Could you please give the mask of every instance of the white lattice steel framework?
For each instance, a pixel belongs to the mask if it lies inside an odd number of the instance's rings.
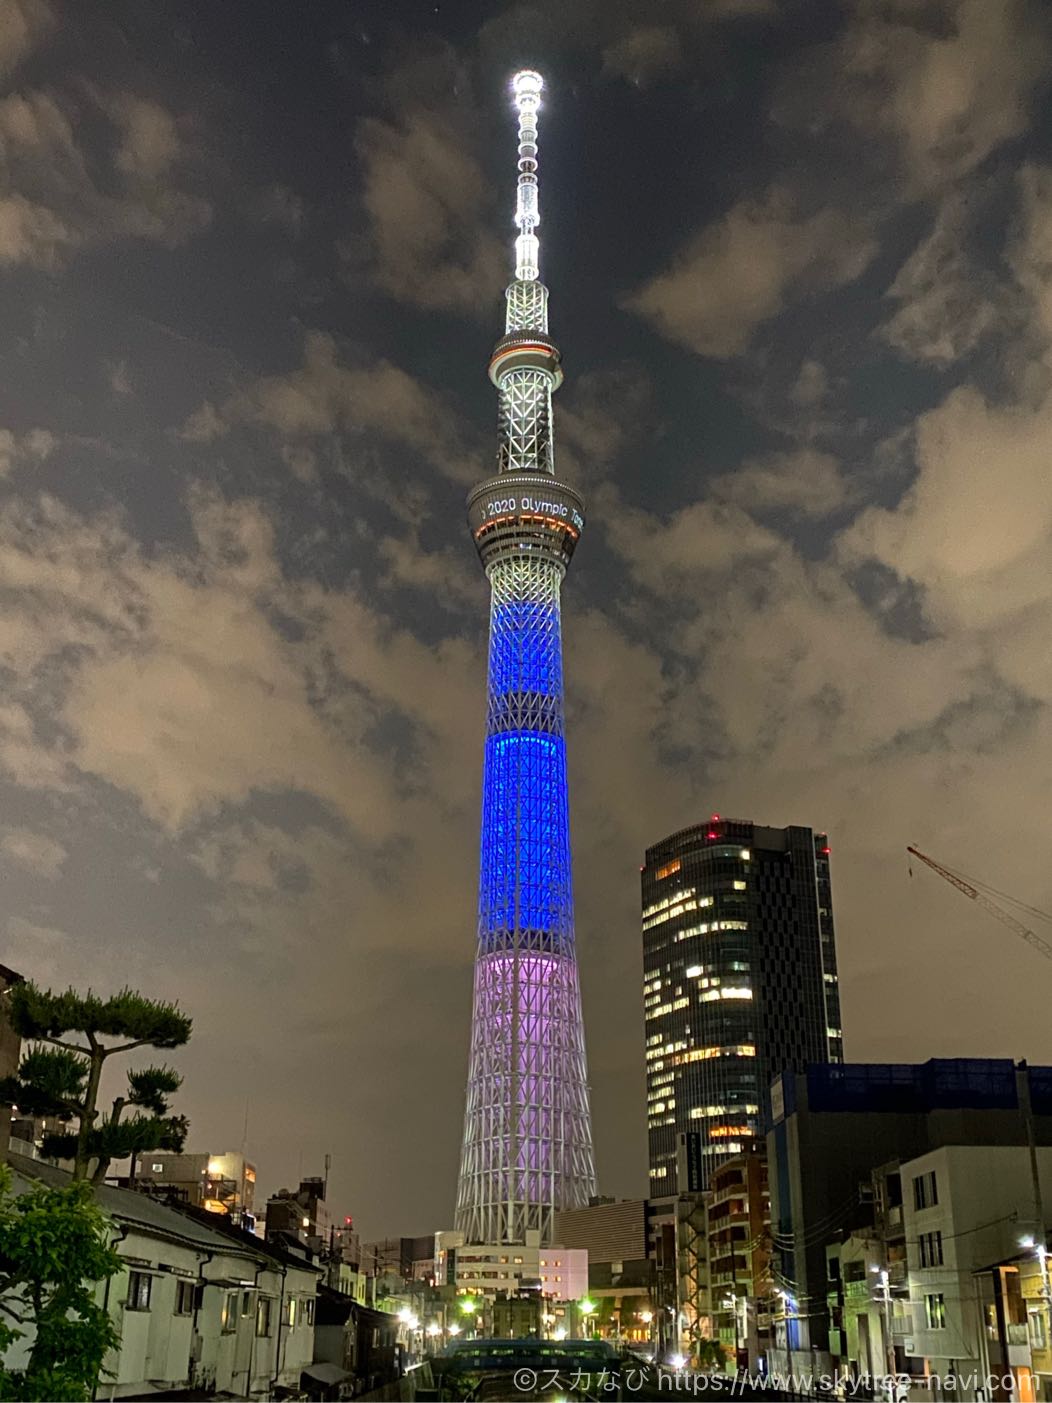
[[[539,75],[524,71],[513,82],[519,121],[516,275],[507,292],[506,331],[494,350],[489,372],[499,392],[498,474],[477,486],[468,501],[473,533],[491,585],[489,686],[482,808],[478,933],[469,1075],[456,1221],[470,1243],[516,1243],[534,1229],[550,1244],[555,1210],[586,1205],[595,1184],[582,1014],[575,949],[563,705],[560,586],[584,519],[578,494],[554,478],[551,396],[562,380],[559,350],[548,335],[547,290],[539,281],[536,117],[542,84]]]

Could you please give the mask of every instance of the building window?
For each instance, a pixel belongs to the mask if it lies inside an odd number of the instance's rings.
[[[297,1316],[297,1301],[295,1297],[290,1297],[286,1300],[285,1307],[285,1323],[290,1330],[295,1328]]]
[[[946,1327],[944,1294],[940,1293],[924,1295],[927,1328],[931,1330],[940,1330]]]
[[[241,1316],[244,1318],[251,1316],[253,1312],[254,1298],[254,1292],[247,1290],[242,1293]]]
[[[309,1327],[314,1326],[315,1314],[315,1300],[311,1298],[303,1300],[303,1314],[304,1324]]]
[[[921,1267],[931,1267],[943,1265],[943,1248],[941,1231],[935,1231],[919,1235],[920,1263]]]
[[[148,1273],[137,1271],[130,1271],[129,1276],[128,1292],[126,1299],[126,1309],[134,1311],[149,1311],[151,1307],[152,1278]]]
[[[272,1332],[272,1321],[273,1297],[262,1296],[258,1299],[256,1314],[256,1336],[261,1338],[270,1336]]]
[[[187,1280],[179,1280],[176,1284],[176,1294],[175,1315],[187,1315],[192,1314],[194,1301],[194,1282]]]
[[[163,1173],[164,1169],[164,1164],[160,1162],[151,1162],[151,1172],[155,1174]]]
[[[221,1324],[222,1334],[230,1334],[236,1332],[240,1303],[240,1291],[225,1291],[223,1298]]]
[[[934,1170],[924,1174],[914,1177],[913,1182],[915,1210],[922,1210],[936,1205],[938,1200],[936,1174]]]
[[[1047,1339],[1043,1312],[1039,1310],[1031,1310],[1028,1315],[1029,1328],[1031,1347],[1037,1350],[1043,1350],[1047,1348]]]

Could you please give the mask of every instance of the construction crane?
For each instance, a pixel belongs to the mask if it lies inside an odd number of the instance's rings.
[[[998,905],[980,890],[981,883],[974,885],[963,876],[947,868],[915,847],[909,845],[906,852],[925,864],[1037,950],[1048,959],[1052,959],[1052,945]],[[1047,914],[1008,897],[1009,899],[1040,918],[1051,919]]]

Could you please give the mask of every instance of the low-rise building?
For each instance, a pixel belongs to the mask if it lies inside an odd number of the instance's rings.
[[[923,1064],[853,1064],[813,1066],[802,1074],[784,1074],[772,1087],[773,1126],[767,1138],[771,1194],[772,1271],[779,1300],[770,1368],[785,1373],[827,1373],[843,1365],[864,1372],[878,1359],[910,1373],[958,1374],[978,1363],[987,1322],[980,1323],[972,1272],[1007,1255],[1026,1222],[1040,1239],[1029,1181],[1029,1136],[1039,1148],[1044,1202],[1052,1205],[1052,1069],[993,1059],[933,1060]],[[829,1246],[856,1236],[864,1245],[848,1251],[837,1271],[864,1261],[875,1284],[856,1290],[858,1308],[849,1310],[846,1289],[831,1290]],[[942,1209],[926,1195],[950,1194]],[[870,1297],[880,1301],[881,1335]]]
[[[742,1154],[722,1161],[711,1170],[707,1195],[708,1270],[713,1336],[720,1343],[733,1366],[755,1370],[768,1351],[773,1286],[770,1273],[770,1216],[765,1143],[754,1139]]]
[[[991,1262],[1005,1261],[1018,1253],[1021,1236],[1028,1236],[1032,1246],[1043,1240],[1034,1230],[1034,1194],[1029,1153],[1025,1146],[954,1145],[940,1147],[902,1165],[910,1305],[913,1325],[910,1353],[922,1362],[923,1372],[934,1375],[985,1376],[988,1362],[990,1317],[975,1277]],[[1024,1358],[1024,1351],[1004,1361],[1017,1378],[1017,1396],[1048,1397],[1052,1379],[1045,1359]],[[1052,1208],[1052,1148],[1040,1147],[1036,1153],[1044,1201]],[[1028,1325],[1027,1311],[1035,1318],[1024,1344],[1036,1338],[1045,1313],[1039,1301],[1033,1309],[1025,1308],[1020,1324]],[[1011,1302],[1010,1292],[1002,1297],[1003,1303]]]
[[[230,1217],[232,1221],[250,1226],[254,1221],[256,1167],[241,1152],[181,1152],[150,1151],[142,1156],[127,1175],[118,1180],[119,1186],[140,1188],[177,1206],[183,1204]]]
[[[654,1264],[648,1252],[647,1235],[648,1204],[645,1199],[619,1200],[596,1198],[585,1208],[562,1211],[555,1215],[555,1236],[564,1246],[586,1251],[588,1263],[587,1295],[596,1306],[594,1325],[598,1335],[643,1347],[652,1344],[652,1329],[655,1313]]]
[[[588,1291],[588,1259],[586,1250],[556,1245],[541,1247],[539,1232],[528,1232],[526,1243],[518,1245],[466,1244],[463,1232],[443,1231],[435,1235],[434,1279],[436,1283],[455,1287],[460,1292],[494,1298],[498,1292],[517,1293],[525,1286],[536,1286],[542,1295],[557,1300],[581,1299]]]
[[[708,1237],[706,1195],[700,1191],[685,1191],[669,1197],[649,1199],[647,1205],[648,1251],[651,1258],[654,1303],[653,1338],[656,1351],[661,1358],[678,1355],[689,1359],[703,1342],[712,1338],[711,1297],[708,1276]]]
[[[299,1390],[302,1371],[313,1361],[315,1302],[319,1267],[264,1245],[258,1239],[233,1227],[221,1230],[229,1221],[198,1209],[197,1213],[175,1210],[142,1193],[102,1184],[97,1190],[98,1203],[113,1222],[113,1244],[123,1263],[122,1272],[98,1287],[99,1302],[109,1310],[120,1338],[119,1346],[106,1360],[99,1398],[130,1398],[168,1391],[191,1390],[247,1398],[272,1398],[275,1389]],[[55,1188],[67,1184],[71,1176],[50,1164],[11,1154],[14,1192],[24,1192],[39,1182]],[[22,1339],[8,1352],[8,1363],[17,1369],[31,1346],[31,1339]]]
[[[329,1372],[312,1367],[306,1371],[315,1382],[349,1386],[353,1396],[376,1391],[396,1382],[402,1371],[402,1355],[398,1345],[399,1322],[396,1316],[369,1307],[342,1293],[321,1285],[319,1289],[315,1327],[315,1350],[314,1365],[329,1365]]]

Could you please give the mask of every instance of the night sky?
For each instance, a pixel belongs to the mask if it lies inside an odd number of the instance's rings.
[[[509,75],[535,65],[548,81],[540,128],[542,270],[568,378],[556,401],[556,469],[585,493],[590,521],[563,593],[578,935],[600,1186],[608,1194],[646,1192],[638,869],[646,845],[711,813],[830,832],[846,1050],[852,1061],[1012,1055],[1052,1063],[1052,965],[924,868],[907,877],[907,842],[1038,906],[1052,907],[1049,818],[1052,802],[1052,172],[1048,6],[1019,0],[700,0],[410,4],[407,0],[85,5],[57,0],[0,0],[0,666],[0,961],[49,985],[133,986],[181,1002],[196,1022],[192,1044],[177,1056],[193,1149],[247,1149],[266,1193],[332,1163],[332,1205],[369,1235],[425,1232],[452,1224],[470,1018],[488,591],[463,520],[465,490],[494,467],[496,398],[484,372],[509,281],[515,154]]]

